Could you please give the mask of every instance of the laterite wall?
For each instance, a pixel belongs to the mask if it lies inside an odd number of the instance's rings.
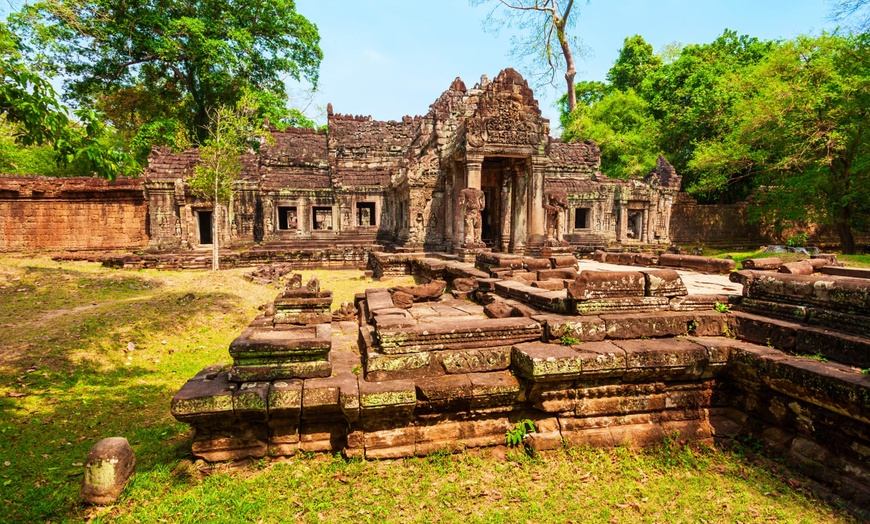
[[[84,250],[137,249],[147,246],[147,206],[141,181],[134,179],[124,179],[113,182],[95,178],[0,177],[0,251],[56,250]]]

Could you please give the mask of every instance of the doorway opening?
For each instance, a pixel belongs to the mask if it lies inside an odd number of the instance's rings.
[[[199,244],[204,245],[213,244],[213,211],[198,211],[197,215],[199,238]]]

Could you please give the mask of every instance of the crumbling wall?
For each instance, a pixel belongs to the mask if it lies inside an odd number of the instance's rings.
[[[133,179],[120,179],[112,183],[102,179],[83,177],[57,179],[38,177],[0,177],[0,251],[18,251],[56,249],[61,250],[87,250],[132,249],[145,247],[148,241],[147,230],[147,207],[141,181]]]

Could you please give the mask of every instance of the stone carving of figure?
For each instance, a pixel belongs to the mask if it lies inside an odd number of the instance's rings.
[[[479,189],[471,188],[467,188],[460,191],[459,200],[459,204],[464,213],[465,235],[464,240],[466,245],[476,245],[482,243],[481,236],[482,233],[481,228],[482,222],[481,213],[485,206],[485,194]]]
[[[551,189],[546,192],[546,202],[544,206],[546,212],[547,228],[547,243],[550,245],[564,245],[563,230],[563,220],[564,212],[568,207],[568,197],[564,190]]]

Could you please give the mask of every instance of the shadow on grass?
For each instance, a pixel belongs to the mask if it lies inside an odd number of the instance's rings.
[[[100,438],[122,435],[129,440],[137,457],[136,471],[143,475],[156,468],[164,468],[189,454],[188,429],[169,415],[169,400],[184,381],[218,354],[227,362],[226,344],[250,318],[239,306],[239,297],[227,293],[170,291],[154,279],[134,274],[94,274],[64,269],[26,268],[26,275],[13,285],[0,289],[0,342],[3,359],[0,365],[0,464],[0,488],[0,522],[41,522],[79,517],[83,509],[77,503],[82,467],[89,450]],[[66,307],[66,303],[85,303],[85,307]]]

